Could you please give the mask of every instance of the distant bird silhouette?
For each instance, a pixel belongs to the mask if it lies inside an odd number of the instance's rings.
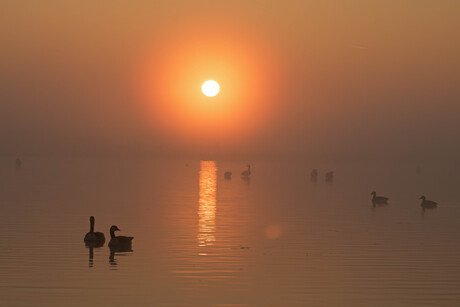
[[[231,179],[232,173],[233,172],[228,171],[224,173],[224,178],[227,179]]]
[[[372,202],[374,205],[378,204],[382,205],[383,204],[388,204],[388,202],[389,198],[381,196],[377,196],[375,191],[370,194],[373,195]]]
[[[15,161],[16,169],[19,170],[21,168],[22,164],[22,160],[18,158],[17,157]]]
[[[327,183],[332,183],[334,178],[334,173],[333,171],[329,171],[331,172],[327,172],[325,175],[325,178]]]
[[[318,170],[317,169],[313,169],[310,174],[311,180],[313,182],[317,182],[318,172]]]
[[[420,199],[422,200],[421,205],[422,208],[436,208],[438,204],[435,202],[430,200],[426,200],[426,198],[425,196],[421,196]]]
[[[112,225],[110,229],[110,233],[111,239],[108,244],[111,249],[122,250],[126,250],[131,248],[133,237],[119,236],[115,236],[115,231],[120,231],[120,230],[116,225]]]
[[[90,244],[96,246],[102,246],[105,242],[105,237],[103,233],[101,232],[94,232],[95,219],[93,215],[90,218],[90,231],[85,235],[84,240],[85,244]]]
[[[247,170],[243,171],[241,174],[242,177],[244,177],[248,178],[251,174],[250,168],[250,164],[248,164],[247,167],[248,167]]]

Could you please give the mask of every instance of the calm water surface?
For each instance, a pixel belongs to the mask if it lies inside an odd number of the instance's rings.
[[[0,305],[11,306],[365,306],[412,306],[429,305],[458,306],[460,302],[460,205],[456,193],[460,182],[455,169],[428,166],[418,177],[412,165],[310,165],[304,162],[253,162],[251,180],[242,180],[238,174],[245,169],[245,162],[207,161],[174,161],[75,159],[25,159],[21,170],[15,171],[13,159],[2,158],[0,165]],[[111,254],[107,246],[91,249],[84,246],[83,237],[88,230],[90,214],[96,216],[96,229],[109,237],[108,228],[115,223],[122,231],[120,235],[134,235],[133,252]],[[390,205],[373,207],[369,201],[373,190],[390,197]],[[418,199],[422,194],[441,203],[438,209],[422,211]],[[320,177],[316,184],[309,182],[309,172],[314,166],[320,169]],[[335,170],[335,181],[331,184],[324,183],[324,171]],[[233,170],[233,178],[225,181],[223,173]]]

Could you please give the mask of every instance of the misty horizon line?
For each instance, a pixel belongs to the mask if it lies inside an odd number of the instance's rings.
[[[206,153],[200,152],[196,153],[172,151],[164,152],[139,152],[131,151],[127,152],[107,151],[105,152],[76,152],[70,153],[66,152],[30,153],[19,154],[7,153],[0,153],[0,159],[13,159],[20,158],[24,160],[40,158],[47,159],[105,159],[164,160],[191,160],[242,161],[273,161],[291,159],[298,161],[302,161],[316,163],[354,163],[358,162],[367,163],[401,163],[418,165],[438,163],[441,164],[454,163],[458,163],[458,157],[454,155],[445,155],[445,153],[430,156],[400,155],[376,156],[364,154],[358,155],[342,154],[344,155],[324,155],[296,152],[273,152],[261,154],[262,153],[236,153],[232,154],[214,153]]]

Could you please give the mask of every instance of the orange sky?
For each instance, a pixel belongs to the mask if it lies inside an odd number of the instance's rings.
[[[173,139],[181,139],[190,146],[203,146],[234,142],[238,138],[255,135],[267,126],[274,111],[274,105],[279,96],[279,86],[281,82],[279,58],[276,53],[276,46],[270,46],[268,38],[245,30],[249,25],[234,25],[229,21],[225,22],[221,19],[216,26],[210,28],[206,22],[195,22],[192,26],[180,23],[169,28],[151,43],[151,47],[146,49],[146,57],[139,59],[142,101],[146,109],[145,120],[151,123],[152,128]],[[220,94],[212,98],[204,96],[201,91],[201,83],[210,79],[220,82],[221,89]]]
[[[44,153],[131,153],[139,154],[170,153],[237,153],[243,155],[260,154],[297,153],[321,156],[370,156],[375,155],[412,156],[460,153],[458,135],[460,51],[459,22],[460,1],[335,1],[110,1],[94,3],[90,1],[42,1],[38,2],[4,1],[0,4],[0,126],[1,154]],[[221,93],[211,101],[200,94],[200,86],[205,79],[217,79],[221,84]]]

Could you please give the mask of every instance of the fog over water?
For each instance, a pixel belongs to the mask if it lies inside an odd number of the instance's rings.
[[[0,163],[0,296],[7,306],[45,305],[50,306],[96,306],[100,305],[123,306],[301,306],[310,305],[333,306],[406,306],[411,305],[456,306],[460,298],[460,258],[458,216],[460,208],[457,197],[458,175],[435,169],[425,169],[417,176],[414,169],[403,165],[347,164],[334,165],[334,182],[327,184],[323,176],[333,165],[313,165],[319,168],[318,182],[310,183],[309,170],[314,166],[300,161],[277,163],[253,160],[251,180],[243,180],[237,174],[246,167],[244,162],[99,159],[28,159],[17,172],[8,160],[2,159]],[[89,215],[96,216],[95,230],[104,232],[107,239],[109,227],[115,223],[121,230],[120,235],[134,236],[132,252],[111,253],[107,245],[92,249],[84,246],[83,237],[89,229]],[[437,209],[422,211],[419,198],[422,193],[440,203]],[[372,206],[370,193],[374,190],[390,198],[389,205]],[[232,180],[224,180],[223,172],[234,171]]]
[[[264,306],[458,306],[460,300],[459,189],[460,179],[460,84],[460,0],[406,0],[366,1],[362,0],[220,1],[200,0],[136,1],[0,1],[0,305],[17,306]],[[85,245],[83,239],[90,228],[89,217],[95,216],[95,230],[105,232],[105,244]],[[123,236],[134,236],[132,248],[115,248],[109,230],[115,224]],[[221,91],[214,98],[203,95],[201,85],[209,79],[218,82]],[[423,209],[421,197],[438,203],[437,208]],[[372,202],[372,191],[389,201]]]

